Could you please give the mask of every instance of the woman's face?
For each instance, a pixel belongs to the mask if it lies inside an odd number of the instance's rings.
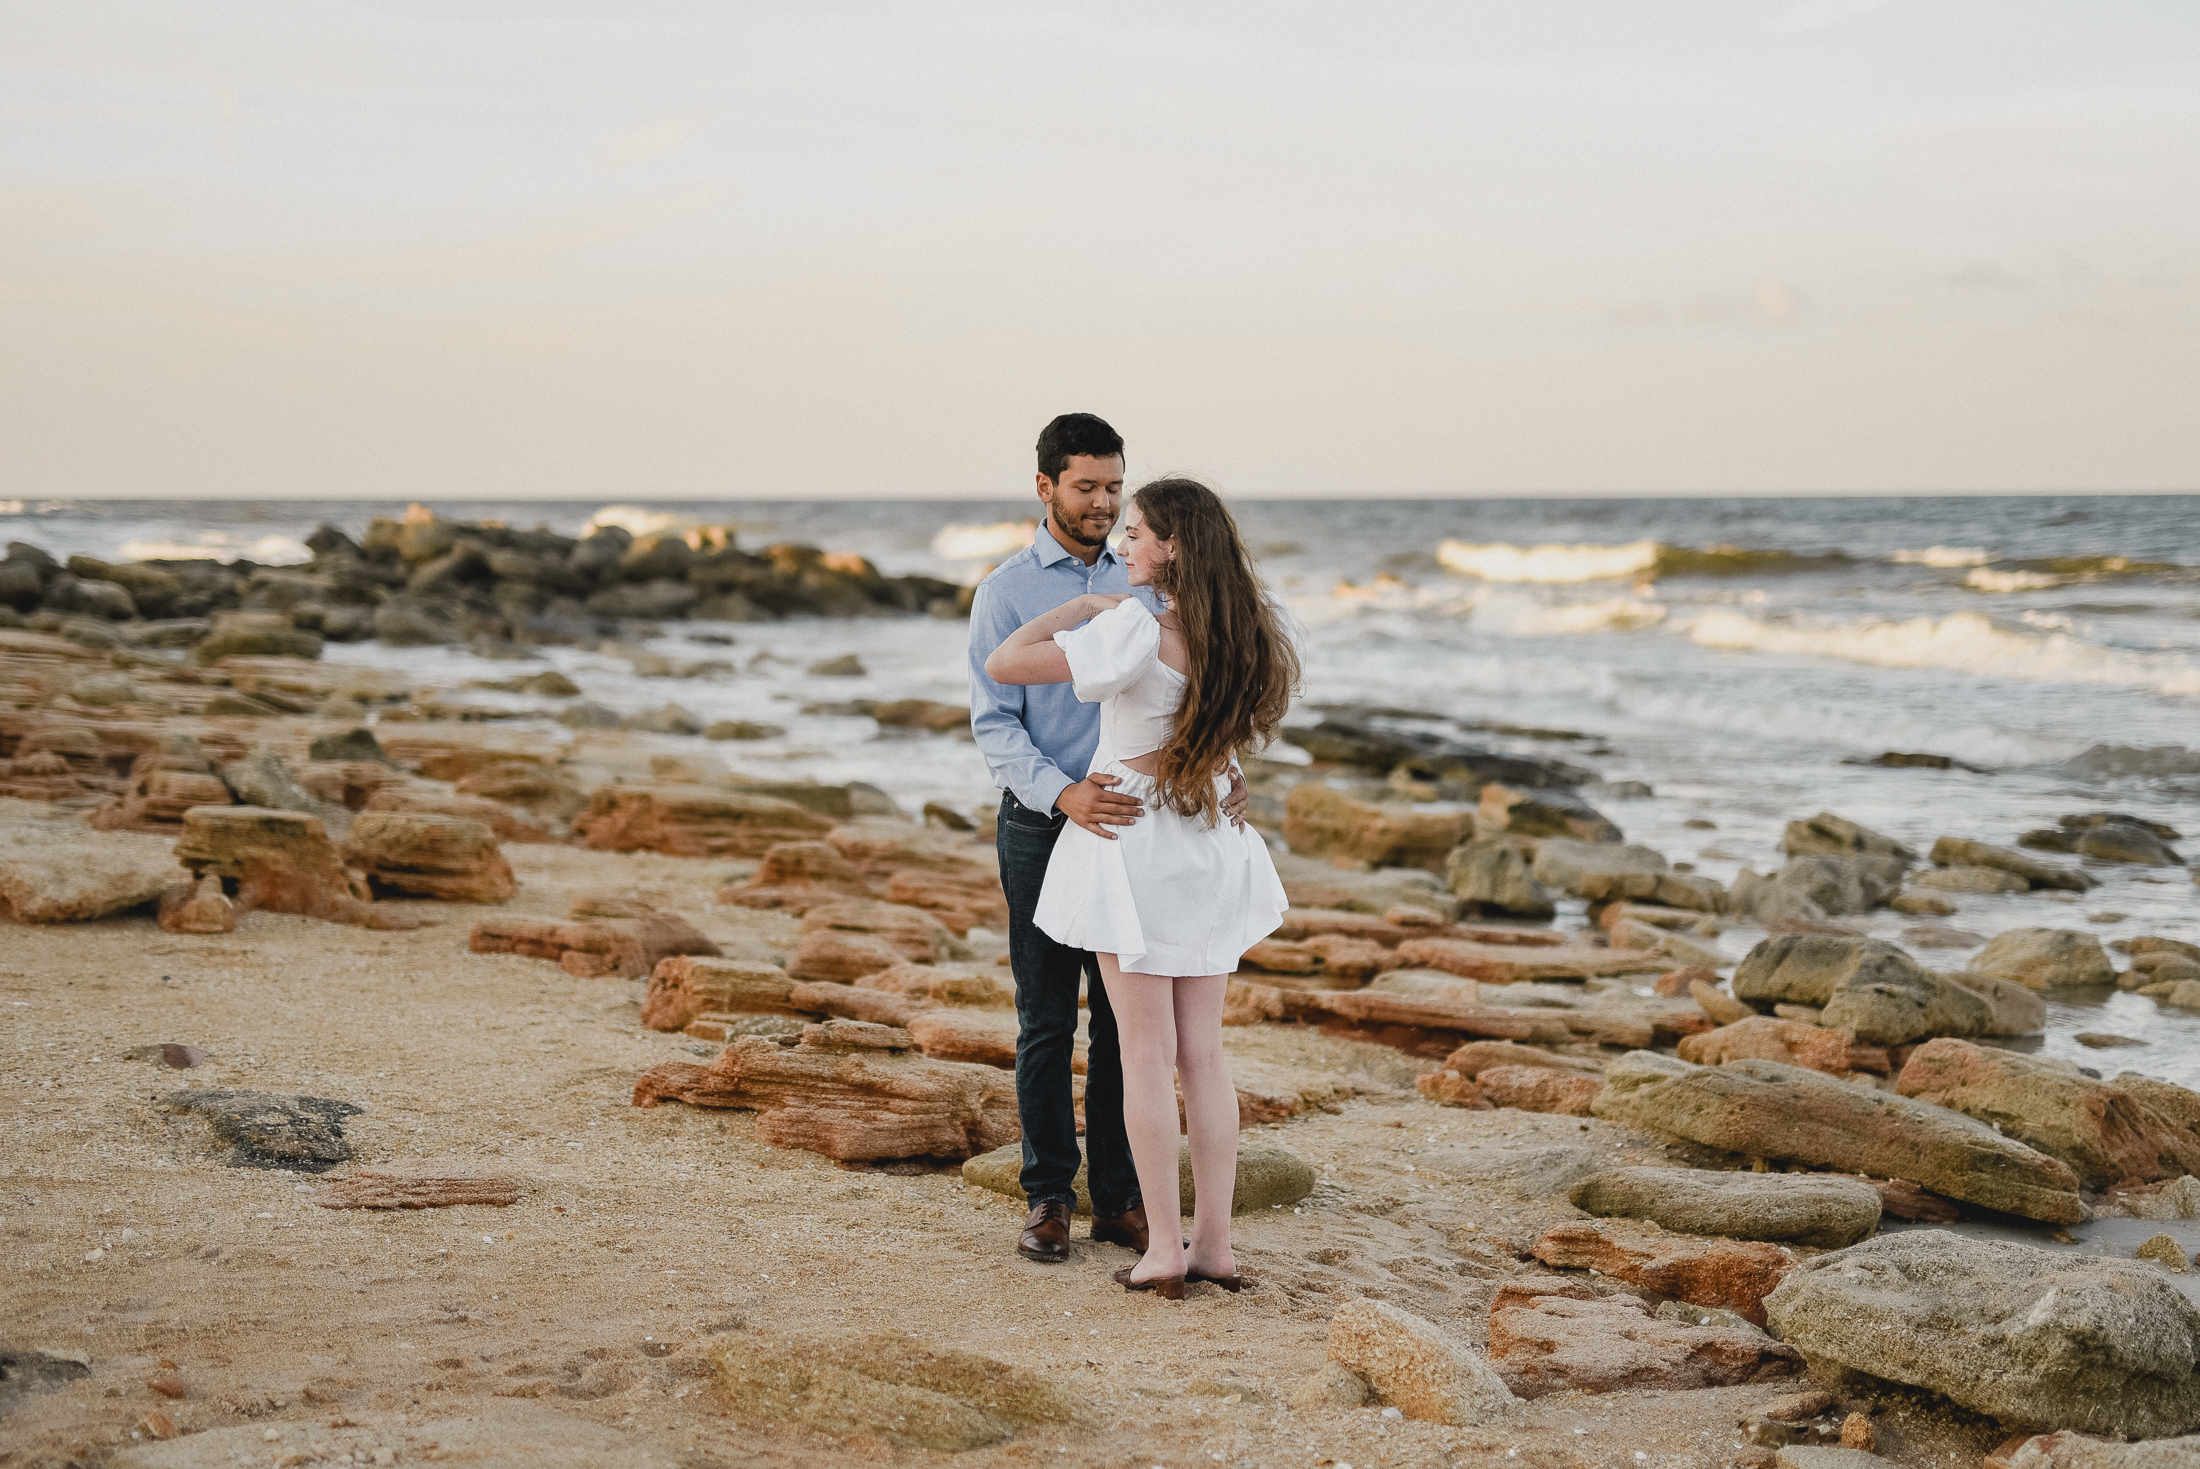
[[[1127,568],[1129,582],[1135,586],[1156,586],[1162,578],[1161,570],[1175,555],[1175,541],[1162,539],[1152,533],[1136,503],[1132,502],[1126,507],[1123,524],[1125,528],[1121,554]]]

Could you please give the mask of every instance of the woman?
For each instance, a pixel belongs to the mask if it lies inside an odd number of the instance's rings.
[[[1227,981],[1245,951],[1278,927],[1287,899],[1259,835],[1220,819],[1219,804],[1235,754],[1274,735],[1298,682],[1299,662],[1277,609],[1261,588],[1232,517],[1212,491],[1186,478],[1149,483],[1131,497],[1121,552],[1132,586],[1152,586],[1166,606],[1157,619],[1137,597],[1091,593],[1025,624],[988,657],[985,673],[1005,684],[1073,683],[1079,700],[1103,703],[1101,740],[1091,770],[1117,777],[1115,790],[1143,800],[1149,813],[1116,835],[1068,826],[1053,851],[1034,918],[1057,942],[1095,952],[1119,1026],[1127,1132],[1145,1205],[1157,1222],[1181,1217],[1174,1070],[1181,1089],[1197,1199],[1188,1257],[1180,1231],[1156,1222],[1143,1260],[1114,1276],[1123,1287],[1180,1299],[1187,1279],[1240,1288],[1229,1236],[1238,1128],[1237,1100],[1221,1048],[1221,1014]]]

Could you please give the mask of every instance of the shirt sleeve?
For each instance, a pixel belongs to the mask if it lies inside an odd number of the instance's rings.
[[[1069,662],[1075,695],[1081,702],[1096,703],[1119,694],[1146,671],[1159,654],[1160,625],[1140,602],[1134,599],[1118,604],[1078,627],[1055,635],[1054,640]]]
[[[1075,782],[1039,750],[1025,725],[1025,688],[1000,684],[984,674],[985,659],[1022,624],[990,582],[979,585],[972,606],[968,651],[973,736],[997,785],[1012,792],[1026,808],[1050,813],[1062,791]]]

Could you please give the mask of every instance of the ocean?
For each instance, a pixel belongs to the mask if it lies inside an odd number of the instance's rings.
[[[1650,796],[1585,791],[1634,840],[1719,879],[1779,867],[1778,836],[1787,820],[1829,809],[1925,850],[1944,833],[2004,844],[2067,813],[2122,810],[2200,837],[2200,496],[1233,501],[1249,544],[1305,632],[1304,720],[1331,703],[1371,705],[1550,734],[1473,732],[1472,740],[1592,767],[1609,787],[1640,781]],[[676,702],[705,719],[743,718],[785,726],[783,739],[723,744],[664,737],[668,750],[704,751],[745,775],[877,783],[913,810],[934,799],[970,811],[995,799],[982,759],[966,740],[894,737],[863,717],[801,713],[806,706],[855,698],[966,698],[965,623],[918,619],[669,625],[653,646],[674,656],[732,658],[739,673],[721,681],[642,679],[625,659],[571,647],[540,650],[591,698],[626,712]],[[863,554],[884,571],[970,581],[1027,535],[1030,501],[939,502],[776,501],[633,506],[615,515],[731,527],[745,546],[793,540]],[[0,501],[0,537],[108,559],[194,552],[273,563],[306,559],[301,540],[323,520],[357,534],[371,516],[403,514],[403,502]],[[2200,893],[2185,870],[2094,865],[2103,885],[2082,896],[1962,896],[1948,925],[1982,936],[2024,926],[2079,927],[2107,940],[2149,933],[2200,942]],[[2122,993],[2053,1004],[2044,1051],[2110,1073],[2126,1068],[2200,1085],[2200,1017]],[[394,666],[446,688],[515,671],[461,650],[332,643],[329,659]],[[437,501],[438,515],[577,532],[603,505]],[[810,676],[810,663],[853,651],[868,671],[862,679]],[[1890,751],[1950,757],[1948,769],[1860,765]],[[1858,922],[1895,941],[1916,921],[1884,910]],[[2098,1051],[2077,1042],[2079,1032],[2116,1032],[2145,1045]],[[1731,958],[1761,935],[1736,927],[1718,941]],[[1920,950],[1929,966],[1958,967],[1967,949]]]

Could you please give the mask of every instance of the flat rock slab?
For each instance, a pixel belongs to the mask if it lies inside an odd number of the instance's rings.
[[[307,1096],[286,1096],[231,1090],[185,1090],[170,1093],[160,1105],[168,1113],[202,1119],[228,1151],[224,1161],[233,1166],[321,1173],[353,1156],[342,1127],[348,1118],[363,1113],[363,1108],[343,1101]]]
[[[2071,1225],[2086,1218],[2076,1176],[2066,1165],[1957,1112],[1859,1087],[1807,1069],[1747,1059],[1712,1068],[1636,1051],[1611,1064],[1594,1115],[1642,1126],[1749,1156],[1797,1161],[1826,1169],[1908,1180],[1948,1197],[2047,1222]]]
[[[1557,1391],[1686,1390],[1784,1380],[1802,1372],[1801,1356],[1754,1327],[1691,1324],[1656,1318],[1642,1299],[1624,1295],[1599,1296],[1585,1288],[1525,1291],[1509,1285],[1500,1289],[1490,1312],[1491,1363],[1517,1396],[1531,1398]]]
[[[296,1454],[302,1462],[328,1463],[339,1453],[350,1453],[356,1463],[371,1463],[378,1449],[389,1449],[398,1465],[437,1461],[463,1463],[471,1469],[593,1469],[610,1464],[672,1468],[681,1461],[679,1445],[636,1433],[616,1430],[524,1399],[492,1400],[466,1416],[411,1423],[396,1415],[368,1415],[344,1428],[327,1428],[322,1417],[212,1429],[164,1442],[127,1447],[104,1462],[116,1469],[234,1469],[239,1462],[265,1466]],[[265,1439],[270,1427],[283,1436],[277,1444]],[[327,1445],[327,1452],[315,1453],[314,1445]]]
[[[516,1202],[524,1188],[517,1178],[505,1175],[486,1175],[467,1172],[437,1173],[398,1173],[363,1169],[333,1183],[327,1192],[312,1202],[329,1209],[411,1209],[474,1205],[506,1206]]]
[[[1771,1327],[1809,1361],[1937,1392],[1961,1405],[2012,1424],[2053,1424],[2089,1433],[2156,1439],[2200,1426],[2200,1313],[2151,1264],[2056,1254],[2022,1245],[1971,1240],[1942,1231],[1920,1230],[1876,1239],[1799,1264],[1766,1300]]]
[[[874,1436],[900,1447],[956,1452],[1001,1442],[1028,1424],[1075,1421],[1090,1412],[1083,1398],[1028,1371],[972,1353],[936,1349],[902,1332],[890,1331],[829,1341],[740,1332],[722,1337],[709,1348],[721,1398],[734,1413],[751,1421],[789,1422],[832,1437]]]
[[[2119,1443],[2065,1431],[2036,1436],[1986,1461],[1984,1469],[2186,1469],[2200,1462],[2200,1437],[2184,1437],[2137,1443]]]
[[[1569,1201],[1592,1215],[1648,1220],[1672,1232],[1762,1241],[1782,1241],[1828,1249],[1852,1245],[1875,1232],[1883,1209],[1879,1191],[1857,1180],[1819,1175],[1706,1171],[1666,1168],[1622,1168],[1599,1173],[1573,1187]]]
[[[1567,1221],[1550,1227],[1530,1249],[1537,1259],[1555,1268],[1591,1270],[1608,1277],[1657,1291],[1695,1305],[1730,1309],[1759,1327],[1765,1323],[1764,1299],[1793,1266],[1794,1257],[1780,1246],[1768,1243],[1667,1234],[1656,1226],[1628,1221]]]
[[[159,837],[122,832],[95,831],[79,818],[57,819],[50,809],[34,803],[0,800],[0,914],[28,924],[92,920],[154,901],[165,887],[183,876],[169,842]]]

